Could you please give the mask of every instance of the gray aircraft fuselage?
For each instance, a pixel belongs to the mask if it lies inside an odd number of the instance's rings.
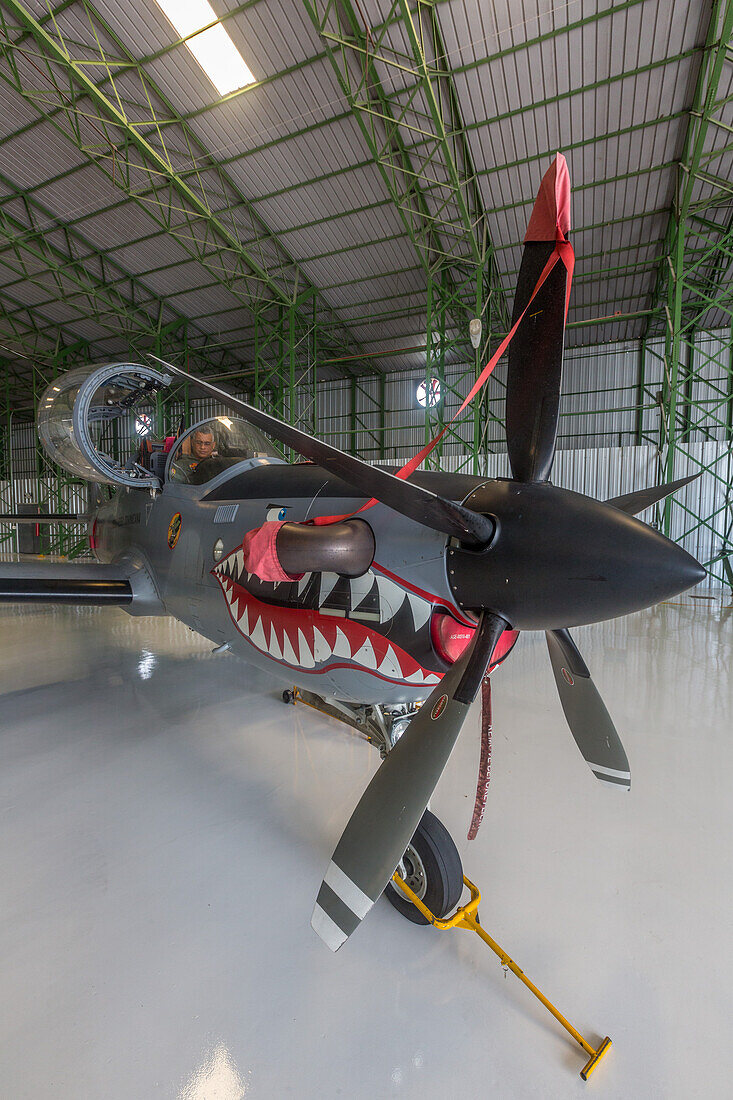
[[[376,540],[375,560],[365,576],[349,579],[330,573],[307,573],[298,583],[267,583],[244,571],[242,548],[243,535],[273,518],[301,521],[319,515],[350,513],[365,502],[346,485],[312,464],[290,465],[272,458],[248,460],[201,486],[168,481],[154,500],[146,491],[122,489],[98,511],[95,526],[96,555],[103,562],[124,561],[147,570],[156,591],[147,600],[135,599],[129,610],[136,614],[170,614],[218,645],[228,644],[233,654],[317,694],[361,702],[398,703],[426,698],[448,666],[434,651],[430,641],[430,618],[434,606],[441,606],[471,626],[474,620],[460,612],[446,579],[446,537],[403,517],[379,503],[365,513]],[[171,548],[168,530],[179,515],[181,528]],[[481,479],[450,478],[457,483],[469,480],[466,492]]]
[[[430,471],[413,475],[413,480],[442,496],[460,501],[493,518],[497,530],[488,549],[470,550],[450,542],[447,537],[378,503],[362,514],[373,530],[376,550],[373,563],[366,574],[352,579],[332,573],[306,573],[300,581],[272,583],[244,571],[243,535],[273,518],[300,522],[320,516],[351,514],[365,502],[345,483],[312,463],[288,464],[275,458],[254,458],[226,470],[202,486],[167,481],[155,499],[145,490],[122,489],[96,514],[96,553],[102,562],[124,561],[145,571],[150,578],[148,598],[137,598],[129,610],[136,614],[169,613],[218,645],[227,645],[234,654],[314,693],[362,703],[392,704],[424,699],[449,667],[431,643],[431,616],[442,609],[469,629],[476,623],[471,607],[491,606],[515,629],[552,629],[588,623],[639,610],[671,595],[699,579],[700,569],[684,551],[642,522],[612,506],[545,483],[525,483]]]

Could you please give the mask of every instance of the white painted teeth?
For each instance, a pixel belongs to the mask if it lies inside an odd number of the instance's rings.
[[[345,633],[340,628],[336,628],[336,641],[333,650],[333,655],[339,657],[350,659],[352,655],[350,643]]]
[[[420,630],[429,619],[432,609],[431,602],[412,592],[407,592],[389,578],[370,570],[361,576],[349,579],[349,606],[334,607],[325,606],[341,578],[335,573],[327,572],[319,575],[318,609],[324,614],[340,617],[351,615],[357,620],[387,622],[395,617],[407,601],[411,611],[415,630]],[[249,584],[254,574],[245,571],[243,550],[238,548],[216,567],[216,573],[241,585]],[[297,583],[297,596],[301,598],[313,576],[313,572],[307,572]],[[274,593],[280,586],[279,581],[271,586]]]
[[[388,676],[392,678],[402,678],[402,671],[393,648],[389,646],[386,654],[378,670],[380,674]]]
[[[299,652],[299,659],[297,663],[303,668],[309,668],[314,667],[315,661],[304,634],[302,630],[298,628]]]
[[[263,627],[261,617],[257,622],[253,630],[250,635],[250,639],[255,646],[262,651],[268,652],[268,646]]]
[[[350,606],[352,611],[357,609],[360,605],[372,591],[374,584],[374,576],[370,571],[362,576],[350,580]]]
[[[367,638],[359,650],[353,655],[353,659],[356,663],[361,665],[366,668],[373,669],[377,668],[376,658],[371,641]]]
[[[323,631],[313,626],[312,643],[300,627],[292,638],[285,627],[280,629],[280,637],[268,613],[261,614],[257,606],[248,605],[244,593],[237,594],[235,585],[244,574],[244,554],[239,549],[215,567],[215,572],[222,578],[222,585],[231,613],[243,635],[247,637],[258,650],[290,665],[310,670],[333,657],[352,661],[357,665],[391,679],[403,680],[416,685],[432,685],[439,682],[439,676],[418,669],[405,678],[396,652],[392,645],[388,645],[386,654],[379,661],[371,638],[367,637],[361,644],[351,642],[347,633],[335,624],[335,639],[332,647]],[[386,622],[394,617],[408,599],[416,630],[426,623],[432,610],[430,602],[404,590],[388,578],[370,572],[350,580],[349,604],[356,620],[363,603],[371,610],[362,610],[361,616]],[[341,578],[335,573],[320,574],[320,601],[328,599]],[[298,584],[298,591],[301,595],[312,576],[307,573]],[[320,606],[321,613],[348,615],[348,610],[328,609]],[[372,610],[378,604],[379,612]]]
[[[278,660],[282,659],[282,651],[277,636],[274,624],[272,624],[270,634],[269,653]]]
[[[239,549],[234,555],[229,557],[230,575],[234,581],[238,583],[244,570],[244,557],[243,550]]]
[[[413,617],[414,626],[416,631],[422,627],[431,615],[432,605],[427,601],[422,598],[408,592],[407,597],[408,598]]]
[[[291,665],[298,666],[298,658],[294,651],[287,631],[284,632],[282,652],[283,660]]]
[[[327,641],[320,631],[314,627],[314,651],[313,656],[317,665],[327,660],[331,655],[331,649]]]
[[[326,600],[340,579],[338,574],[325,572],[321,574],[320,583],[320,590],[318,602],[320,608],[323,606]]]
[[[395,616],[406,598],[406,592],[388,578],[377,574],[377,580],[379,596],[379,605],[380,623],[384,623]]]

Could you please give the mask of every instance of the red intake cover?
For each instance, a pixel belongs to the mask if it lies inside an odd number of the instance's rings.
[[[276,543],[278,533],[285,521],[268,521],[261,526],[247,533],[244,537],[243,544],[244,565],[247,572],[253,573],[262,581],[278,582],[300,580],[304,573],[290,575],[283,568],[278,557]]]
[[[458,660],[469,644],[475,632],[475,628],[465,626],[446,613],[434,613],[431,622],[431,641],[436,652],[446,663],[453,664]],[[495,667],[510,651],[517,639],[518,631],[505,630],[497,642],[492,655],[491,668]]]
[[[431,625],[431,641],[436,652],[446,663],[453,664],[458,660],[469,644],[475,632],[475,628],[466,626],[458,622],[451,615],[444,613],[436,613],[432,616]]]

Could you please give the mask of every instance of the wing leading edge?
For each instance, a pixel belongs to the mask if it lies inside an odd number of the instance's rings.
[[[133,592],[129,571],[117,566],[93,563],[35,562],[10,562],[0,563],[0,602],[122,606],[132,604]]]

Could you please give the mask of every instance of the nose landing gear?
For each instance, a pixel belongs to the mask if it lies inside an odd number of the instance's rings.
[[[397,870],[401,877],[436,916],[443,917],[457,906],[463,889],[463,872],[459,853],[447,829],[434,814],[426,810]],[[290,704],[303,703],[352,727],[377,748],[383,760],[405,731],[421,704],[401,704],[390,707],[347,703],[333,699],[325,700],[309,691],[294,687],[282,693],[283,702]],[[425,925],[430,923],[394,884],[390,883],[385,890],[385,897],[405,918],[416,924]]]
[[[579,1074],[586,1081],[611,1047],[611,1040],[606,1036],[596,1047],[587,1041],[527,977],[514,961],[483,928],[479,919],[478,908],[481,896],[477,887],[464,876],[458,851],[446,828],[434,814],[426,810],[383,896],[410,922],[443,930],[458,929],[473,931],[497,955],[504,970],[512,972],[530,991],[572,1037],[589,1058]],[[355,728],[385,756],[393,747],[418,709],[417,705],[404,705],[390,710],[375,706],[359,706],[334,700],[326,701],[315,695],[296,688],[283,692],[283,701],[289,704],[302,702]],[[459,906],[464,886],[470,891],[470,901]]]
[[[459,853],[447,829],[434,814],[426,810],[410,843],[397,869],[400,877],[434,915],[443,918],[457,906],[463,890],[463,871]],[[431,923],[394,883],[390,882],[385,891],[385,897],[401,914],[413,923],[424,925]]]

